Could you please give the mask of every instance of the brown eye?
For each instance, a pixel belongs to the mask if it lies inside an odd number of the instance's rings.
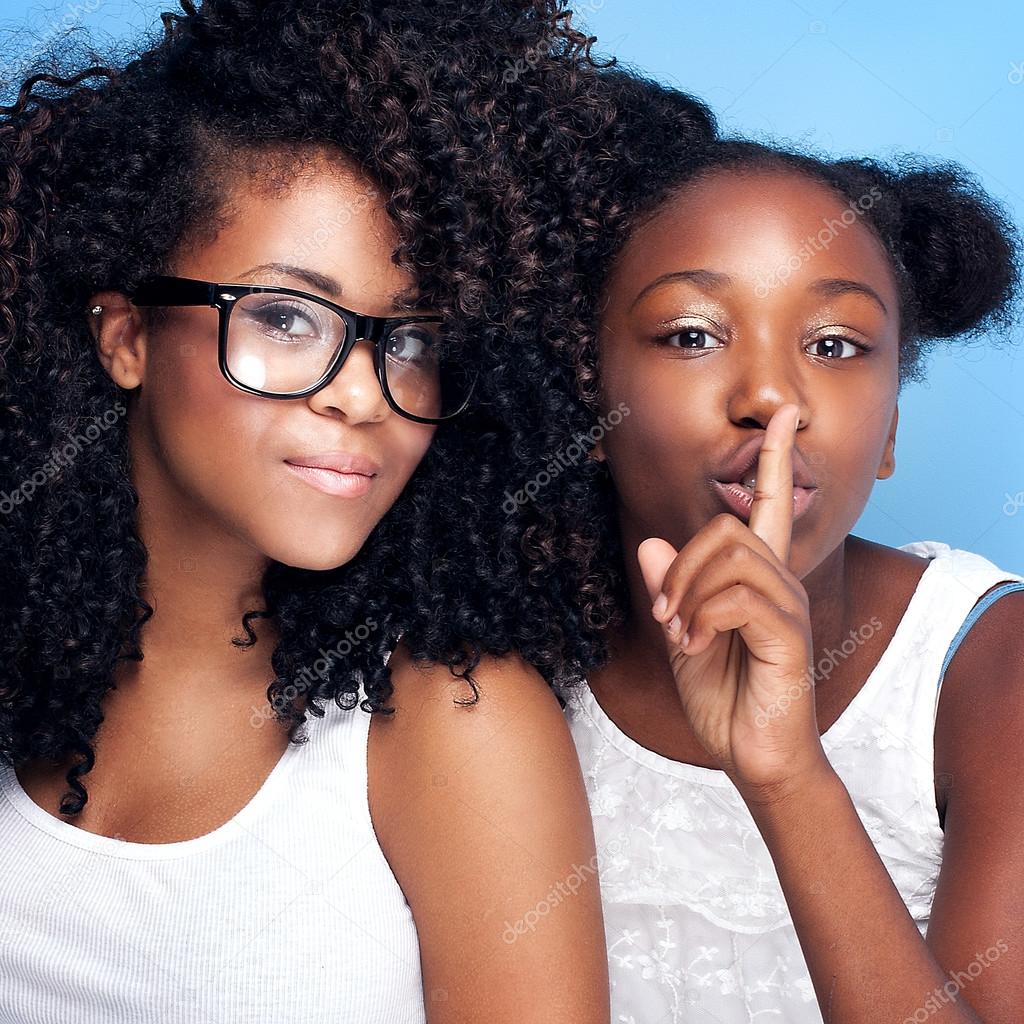
[[[718,346],[710,344],[719,340],[705,330],[693,329],[686,329],[669,335],[661,336],[658,341],[668,347],[673,347],[687,350],[700,351],[708,350]]]
[[[856,356],[862,352],[869,351],[865,346],[861,346],[847,338],[835,336],[819,339],[809,344],[808,349],[813,349],[817,346],[821,346],[823,350],[817,352],[811,351],[811,354],[827,360],[846,359]],[[847,350],[844,354],[843,345]]]
[[[436,363],[439,351],[440,326],[432,323],[398,325],[388,336],[386,350],[388,359],[396,363],[423,365]]]

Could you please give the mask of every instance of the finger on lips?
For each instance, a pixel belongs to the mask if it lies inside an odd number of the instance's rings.
[[[729,574],[736,575],[739,559],[747,557],[736,548],[744,547],[761,560],[747,565],[746,580],[755,569],[764,591],[785,598],[777,603],[785,608],[796,598],[793,589],[785,587],[793,523],[793,452],[800,408],[790,403],[779,408],[769,422],[757,462],[755,495],[748,524],[726,512],[712,520],[673,556],[674,548],[665,541],[654,537],[644,541],[638,551],[642,572],[653,602],[652,613],[656,620],[667,625],[669,633],[677,638],[702,598],[730,583]],[[729,569],[708,573],[709,566],[724,558]],[[698,594],[694,589],[697,577],[704,577]],[[661,577],[660,588],[651,583]]]
[[[766,436],[758,457],[755,492],[749,519],[749,529],[766,542],[783,564],[788,564],[792,536],[793,516],[793,452],[799,419],[799,407],[788,403],[776,410],[766,429]]]

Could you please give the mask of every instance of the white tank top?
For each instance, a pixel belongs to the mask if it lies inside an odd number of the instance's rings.
[[[821,1024],[822,1017],[771,857],[740,795],[723,772],[673,761],[639,745],[617,728],[584,682],[562,688],[593,814],[604,909],[614,1024],[745,1024],[752,1020]],[[914,542],[901,549],[931,558],[888,647],[848,708],[822,737],[824,751],[849,791],[866,830],[923,935],[927,928],[944,843],[934,794],[934,724],[942,675],[957,644],[986,606],[1003,593],[1024,588],[1023,577],[999,569],[984,557],[937,542]],[[989,588],[1008,579],[1014,583],[971,608]]]
[[[370,716],[358,707],[349,713],[328,700],[323,720],[308,715],[307,744],[290,744],[260,790],[233,819],[200,838],[163,844],[138,844],[90,833],[52,816],[30,800],[9,765],[0,771],[0,1024],[371,1024],[425,1024],[425,1016],[416,928],[410,910],[374,835],[368,808],[366,755]]]

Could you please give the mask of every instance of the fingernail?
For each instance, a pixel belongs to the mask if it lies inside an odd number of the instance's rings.
[[[657,598],[653,606],[653,613],[656,618],[660,618],[663,614],[667,607],[668,602],[665,594],[660,593]]]
[[[681,626],[681,621],[679,615],[674,615],[668,624],[668,629],[670,633],[675,634],[678,632]]]

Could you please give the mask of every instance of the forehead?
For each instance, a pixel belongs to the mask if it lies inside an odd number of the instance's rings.
[[[202,244],[189,246],[190,275],[215,280],[236,279],[243,270],[256,265],[287,264],[304,267],[341,282],[341,302],[351,298],[359,309],[389,303],[393,296],[411,293],[416,282],[391,259],[400,237],[386,210],[384,194],[374,183],[347,161],[312,153],[300,160],[268,159],[264,169],[243,164],[226,177],[224,203],[216,223],[207,232]],[[269,281],[265,283],[298,284],[292,281]]]
[[[877,193],[849,199],[801,173],[784,170],[761,171],[724,169],[705,175],[668,200],[635,232],[621,251],[612,273],[611,288],[637,289],[661,274],[691,268],[710,269],[742,281],[771,280],[783,273],[792,286],[824,277],[839,277],[863,280],[895,303],[896,283],[890,260],[879,239],[865,221],[864,213],[877,199]]]

